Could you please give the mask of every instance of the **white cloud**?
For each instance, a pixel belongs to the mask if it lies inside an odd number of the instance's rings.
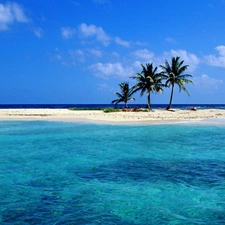
[[[69,54],[73,61],[77,61],[84,62],[85,60],[85,55],[83,51],[81,50],[69,50]]]
[[[67,39],[72,38],[76,31],[75,30],[75,29],[68,27],[62,27],[61,29],[61,33],[64,39]]]
[[[58,61],[62,62],[63,60],[63,54],[64,56],[63,52],[59,51],[61,50],[57,48],[55,48],[55,52],[53,53],[47,53],[47,55],[51,61]]]
[[[36,37],[37,36],[39,38],[43,37],[44,33],[42,29],[40,28],[36,28],[33,30]]]
[[[95,56],[98,57],[102,57],[102,52],[100,50],[94,49],[89,49],[89,52]]]
[[[139,61],[135,61],[133,64],[133,67],[138,69],[142,69],[141,64],[143,64]]]
[[[125,47],[130,47],[130,46],[129,42],[122,40],[118,37],[115,37],[115,42],[119,45],[121,45]]]
[[[184,65],[189,65],[189,68],[188,68],[190,72],[195,70],[195,69],[200,62],[200,59],[195,55],[184,50],[172,50],[169,52],[164,52],[162,56],[159,57],[157,56],[151,51],[145,48],[144,49],[140,49],[135,51],[136,52],[132,52],[132,56],[134,56],[136,61],[134,64],[138,65],[148,63],[154,63],[156,67],[157,66],[162,65],[165,63],[165,59],[170,63],[172,57],[174,57],[179,56],[181,60],[184,60]]]
[[[62,56],[59,54],[55,54],[47,53],[48,56],[50,60],[55,61],[61,61],[62,60]]]
[[[139,46],[147,46],[148,44],[149,43],[137,41],[135,44]]]
[[[0,3],[0,31],[3,31],[9,29],[9,26],[15,22],[25,23],[28,22],[28,18],[25,16],[23,8],[18,4],[14,2],[9,2],[4,5],[5,4]]]
[[[130,67],[125,67],[120,63],[104,63],[106,64],[101,63],[97,63],[90,66],[89,65],[89,69],[95,72],[97,76],[104,78],[114,77],[127,78],[133,75],[134,73],[132,68]]]
[[[218,89],[218,86],[221,84],[223,84],[223,80],[212,78],[205,74],[201,75],[203,76],[198,77],[194,77],[193,80],[195,87],[203,89],[210,89],[208,90]]]
[[[119,53],[114,51],[114,53],[113,51],[111,55],[117,58],[121,57],[120,56],[120,54]]]
[[[131,54],[133,55],[139,60],[143,60],[148,63],[149,63],[153,60],[154,56],[154,53],[146,49],[140,49],[142,50],[137,50]]]
[[[205,60],[207,64],[214,66],[221,67],[225,68],[225,46],[221,45],[222,46],[218,46],[215,48],[218,52],[219,56],[211,55],[205,56]]]
[[[199,63],[200,63],[200,59],[195,55],[184,50],[172,50],[169,52],[165,52],[163,55],[163,57],[164,61],[165,59],[169,62],[170,62],[170,58],[179,56],[180,58],[180,60],[184,60],[184,65],[189,65],[188,70],[191,72],[193,72],[196,68]]]
[[[15,2],[11,3],[11,5],[12,11],[14,15],[16,21],[21,22],[28,22],[28,20],[23,11],[23,8],[19,5],[16,3]]]
[[[62,56],[58,54],[56,55],[55,56],[57,60],[61,60],[62,58]]]
[[[108,46],[109,45],[111,41],[113,41],[117,44],[126,47],[130,47],[130,43],[127,41],[123,40],[119,37],[111,37],[111,36],[106,34],[102,27],[99,27],[92,24],[90,25],[88,25],[84,23],[83,23],[79,25],[78,29],[81,36],[81,37],[86,38],[94,37],[97,41],[101,42],[104,46]]]
[[[79,29],[81,33],[84,37],[89,37],[93,36],[96,37],[97,40],[103,43],[103,45],[107,46],[108,45],[110,41],[110,37],[107,35],[106,34],[102,28],[100,27],[98,27],[94,25],[88,25],[84,23],[82,23],[79,27]]]
[[[113,87],[108,85],[109,84],[104,83],[100,83],[99,85],[98,83],[98,90],[100,90],[107,91],[105,90],[112,92],[113,91]]]
[[[169,43],[176,43],[176,42],[173,38],[169,37],[165,38],[165,41]]]

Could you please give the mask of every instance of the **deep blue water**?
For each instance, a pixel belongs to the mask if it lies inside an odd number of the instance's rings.
[[[65,224],[92,224],[145,225],[180,224],[184,225],[199,224],[217,225],[225,223],[225,126],[178,125],[122,126],[49,122],[37,121],[27,122],[21,121],[7,122],[0,122],[0,221],[0,225]]]
[[[70,108],[74,107],[81,108],[112,108],[115,106],[112,104],[0,104],[0,109],[15,108]],[[196,107],[199,109],[225,109],[225,104],[174,104],[173,103],[172,108],[186,109],[194,107]],[[165,109],[167,106],[167,104],[152,104],[152,108],[155,109]],[[129,104],[129,107],[136,107],[145,108],[146,106],[146,104]],[[124,104],[118,104],[118,107],[124,107]]]

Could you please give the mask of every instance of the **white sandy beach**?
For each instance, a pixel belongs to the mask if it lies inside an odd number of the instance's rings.
[[[220,118],[222,122],[225,118],[225,110],[215,109],[207,109],[194,111],[190,110],[179,110],[177,109],[169,111],[165,110],[156,110],[148,112],[121,112],[105,113],[100,110],[94,110],[75,111],[67,109],[0,109],[0,120],[8,121],[13,120],[40,120],[57,121],[74,122],[97,123],[109,123],[130,124],[139,123],[143,124],[168,123],[172,122],[195,121],[199,121],[207,119],[216,118]]]

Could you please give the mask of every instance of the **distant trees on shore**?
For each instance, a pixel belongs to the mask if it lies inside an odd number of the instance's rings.
[[[115,93],[119,98],[112,101],[112,103],[116,105],[121,102],[125,103],[126,109],[128,106],[127,102],[130,100],[136,100],[131,96],[136,92],[140,91],[140,96],[143,96],[145,92],[147,96],[147,107],[150,111],[151,107],[151,93],[163,93],[164,88],[170,88],[171,86],[171,91],[169,103],[166,109],[168,110],[171,108],[173,97],[175,84],[179,87],[179,91],[183,90],[189,95],[185,85],[189,83],[194,84],[189,78],[193,75],[183,73],[188,69],[189,65],[183,65],[184,59],[180,61],[180,57],[172,57],[170,64],[166,59],[165,61],[165,65],[160,65],[161,72],[157,72],[159,67],[154,67],[152,62],[151,64],[147,63],[146,66],[141,64],[142,70],[141,72],[136,74],[135,76],[131,76],[131,79],[135,79],[137,82],[133,87],[129,87],[129,82],[124,82],[118,85],[121,89],[121,93]]]

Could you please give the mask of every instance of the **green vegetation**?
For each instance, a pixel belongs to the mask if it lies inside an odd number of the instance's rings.
[[[118,112],[122,110],[118,108],[79,108],[73,107],[75,108],[69,108],[69,110],[80,111],[85,111],[89,110],[93,111],[98,110],[104,111],[105,113],[114,112]]]
[[[146,109],[140,109],[140,112],[148,112],[150,110]]]
[[[160,66],[163,71],[162,73],[165,75],[166,75],[166,79],[165,86],[168,87],[172,86],[171,90],[170,101],[168,107],[167,105],[167,110],[171,108],[172,101],[174,89],[174,84],[178,85],[179,89],[179,91],[183,90],[184,91],[189,95],[188,91],[187,90],[184,85],[190,83],[194,83],[190,80],[186,78],[191,77],[193,76],[189,74],[184,74],[184,71],[187,70],[188,66],[189,65],[183,65],[184,61],[179,61],[180,59],[180,57],[172,57],[171,64],[171,65],[169,64],[167,60],[165,60],[165,66]]]
[[[122,110],[115,108],[106,108],[102,110],[106,113],[115,112],[119,112]]]
[[[136,100],[135,99],[131,97],[135,91],[135,88],[134,87],[130,88],[129,86],[129,82],[122,82],[124,83],[120,83],[119,85],[121,92],[122,93],[116,92],[115,93],[118,97],[119,98],[114,100],[110,103],[112,103],[116,105],[121,102],[124,102],[125,104],[125,108],[128,108],[128,106],[127,102],[131,100],[132,101]]]
[[[119,98],[111,102],[116,104],[115,105],[121,102],[125,102],[125,107],[128,108],[127,103],[128,100],[133,100],[132,95],[140,90],[140,95],[143,96],[145,92],[147,96],[147,107],[149,111],[151,108],[151,93],[162,93],[164,88],[171,88],[170,100],[168,105],[166,109],[168,110],[171,108],[175,84],[179,86],[179,91],[183,90],[189,95],[185,85],[189,83],[193,84],[193,82],[187,78],[192,77],[192,75],[188,74],[184,74],[184,71],[188,69],[189,65],[183,65],[184,60],[180,61],[180,57],[172,57],[171,62],[171,66],[166,59],[165,61],[165,65],[159,65],[162,70],[161,72],[157,72],[157,67],[154,68],[153,63],[149,64],[147,62],[146,67],[141,64],[142,69],[141,73],[137,73],[135,76],[131,76],[131,78],[136,80],[136,83],[133,87],[129,88],[129,82],[124,82],[118,85],[121,90],[121,94],[117,92],[115,93]]]
[[[69,110],[81,111],[86,110],[90,110],[94,111],[95,110],[100,110],[104,112],[104,113],[119,112],[123,111],[125,109],[117,108],[78,108],[74,107],[76,108],[69,108]],[[136,108],[130,109],[126,108],[125,107],[126,111],[133,112],[146,112],[149,110],[140,108]]]
[[[151,92],[156,92],[154,93],[161,92],[162,94],[163,90],[162,87],[166,86],[163,83],[162,85],[162,80],[167,76],[163,75],[165,74],[157,73],[157,67],[154,68],[153,63],[149,64],[147,62],[146,67],[141,64],[142,68],[142,69],[141,73],[137,73],[136,76],[132,76],[131,78],[136,80],[137,82],[135,86],[134,85],[135,92],[140,91],[140,95],[143,96],[143,95],[146,91],[147,97],[147,107],[150,111],[151,107],[150,96]]]

